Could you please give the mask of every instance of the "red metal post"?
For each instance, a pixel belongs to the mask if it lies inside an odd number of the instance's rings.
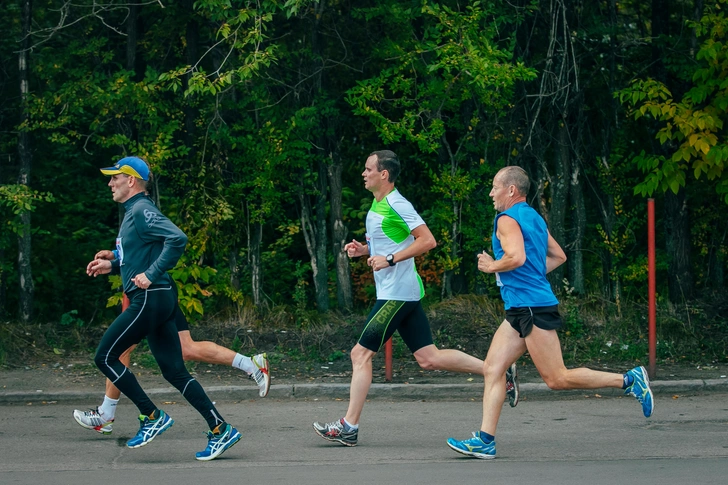
[[[648,326],[649,366],[648,371],[649,377],[654,379],[656,375],[656,289],[655,262],[655,220],[654,199],[649,198],[648,201]]]
[[[130,303],[130,301],[124,292],[122,302],[122,312],[126,310]]]
[[[385,381],[391,381],[393,376],[392,369],[393,365],[392,364],[392,338],[390,337],[385,344]]]

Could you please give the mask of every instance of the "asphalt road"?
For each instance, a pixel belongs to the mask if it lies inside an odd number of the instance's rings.
[[[480,402],[397,402],[375,401],[366,404],[357,447],[349,448],[326,442],[313,433],[312,420],[332,420],[344,414],[347,402],[331,400],[289,400],[221,401],[216,404],[225,417],[243,433],[243,440],[217,460],[205,463],[194,460],[194,453],[206,446],[204,421],[185,403],[157,403],[176,420],[174,427],[145,447],[132,450],[123,445],[137,430],[136,409],[127,401],[120,405],[112,436],[103,436],[78,426],[71,416],[74,408],[84,404],[10,404],[0,406],[0,484],[72,484],[76,485],[241,483],[248,484],[433,484],[437,483],[570,484],[728,484],[728,393],[713,393],[689,397],[658,396],[654,417],[645,420],[634,398],[571,398],[561,401],[523,401],[514,411],[505,405],[497,437],[498,458],[486,461],[467,458],[453,452],[444,444],[447,437],[465,438],[480,425]]]

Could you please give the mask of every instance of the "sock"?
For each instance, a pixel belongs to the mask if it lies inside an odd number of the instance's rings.
[[[116,408],[119,401],[118,399],[112,399],[105,395],[102,405],[98,407],[99,414],[103,416],[108,422],[114,419],[115,415]]]
[[[483,431],[479,431],[478,433],[478,437],[486,444],[492,443],[494,440],[494,436],[487,433]]]
[[[156,410],[154,411],[148,415],[149,419],[152,421],[159,419],[160,415],[159,410]]]
[[[251,375],[256,369],[256,368],[251,358],[237,353],[232,362],[232,366],[241,370]]]
[[[624,375],[623,380],[623,384],[622,389],[625,389],[632,385],[634,381],[634,377],[630,374],[628,373]]]
[[[350,423],[344,418],[342,418],[344,424],[348,431],[349,430],[358,430],[359,425],[357,424],[355,425]]]
[[[215,427],[216,428],[211,429],[212,433],[216,435],[218,435],[223,431],[224,431],[226,424],[227,423],[223,422],[219,424]]]

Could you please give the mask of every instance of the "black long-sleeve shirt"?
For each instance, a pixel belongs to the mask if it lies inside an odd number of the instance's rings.
[[[122,203],[126,211],[116,241],[116,258],[112,263],[112,273],[121,272],[124,293],[137,289],[132,280],[137,274],[144,273],[152,284],[172,283],[172,278],[166,273],[173,268],[183,253],[188,240],[186,235],[174,224],[162,214],[149,197],[141,192]]]

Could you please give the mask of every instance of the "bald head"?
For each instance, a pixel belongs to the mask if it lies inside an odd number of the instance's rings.
[[[500,170],[496,175],[496,177],[502,186],[507,187],[513,185],[521,196],[526,197],[530,188],[530,180],[525,170],[517,166],[509,166]]]

